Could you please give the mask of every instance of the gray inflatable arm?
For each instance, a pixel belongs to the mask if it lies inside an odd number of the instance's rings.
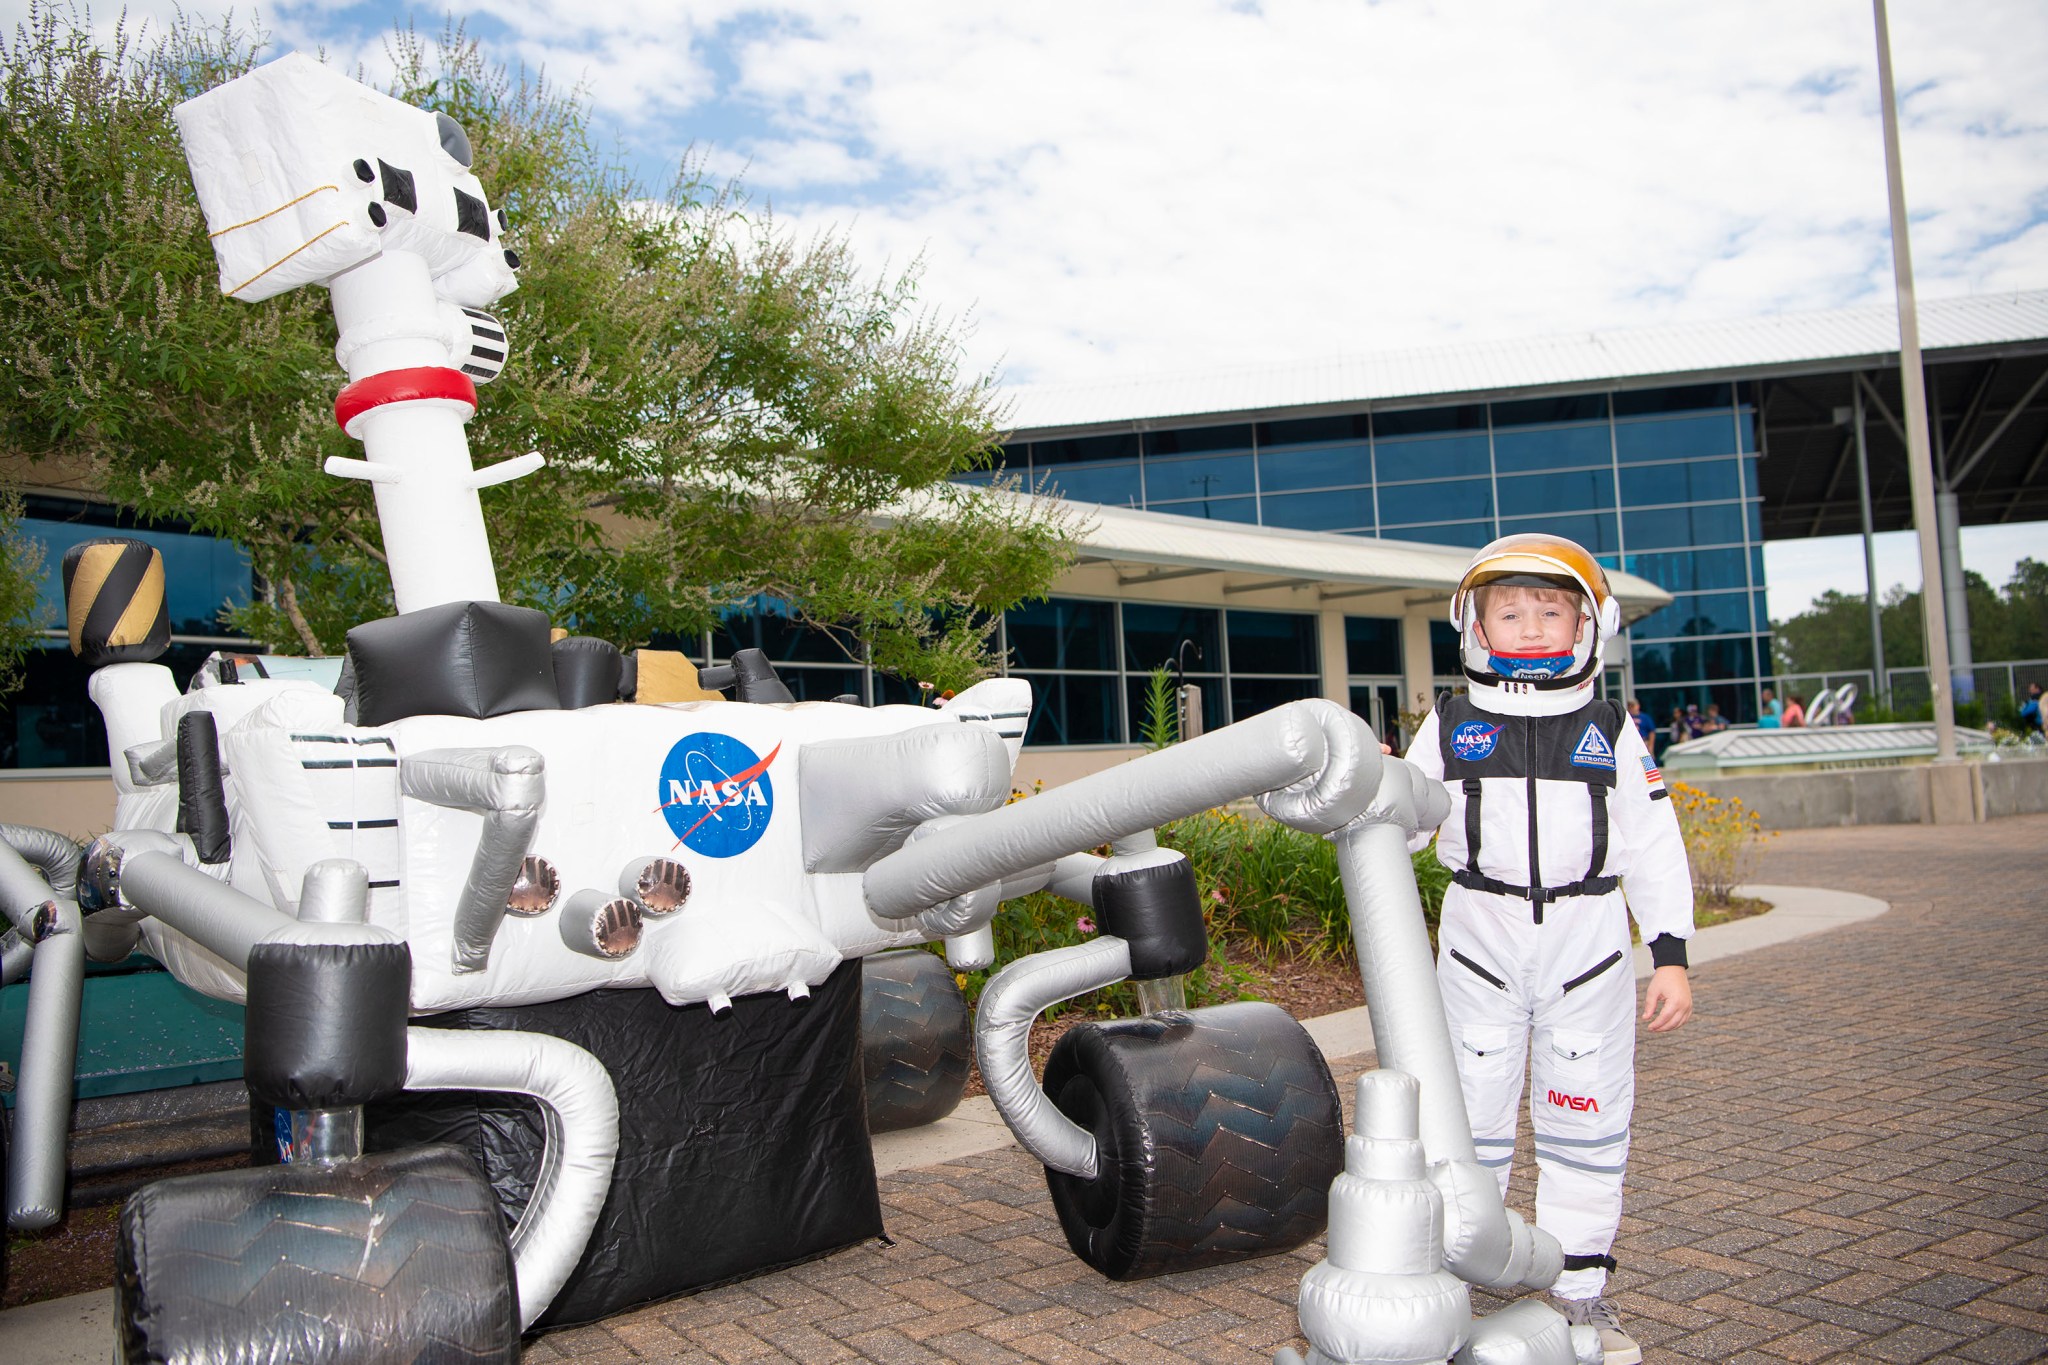
[[[400,787],[405,795],[437,806],[481,812],[484,822],[454,926],[453,969],[459,974],[486,970],[494,937],[507,912],[507,900],[539,820],[545,792],[544,758],[532,748],[514,745],[495,749],[449,749],[426,751],[400,759]]]
[[[19,940],[33,945],[21,1068],[17,1089],[12,1144],[9,1152],[7,1227],[23,1231],[48,1227],[61,1217],[85,956],[80,913],[74,900],[44,880],[9,840],[0,840],[0,905]]]
[[[250,950],[265,939],[296,927],[301,922],[219,881],[185,862],[181,845],[172,837],[149,831],[117,831],[96,841],[85,858],[84,879],[90,900],[107,911],[131,910],[155,917],[223,959],[236,970],[246,973]]]
[[[1336,835],[1340,867],[1380,1066],[1412,1075],[1420,1085],[1420,1136],[1445,1203],[1444,1251],[1449,1268],[1464,1280],[1494,1287],[1548,1287],[1562,1271],[1562,1251],[1554,1237],[1529,1225],[1502,1205],[1496,1178],[1478,1164],[1407,844],[1410,835],[1440,823],[1450,808],[1444,788],[1401,760],[1389,760],[1381,786],[1368,810]]]
[[[589,1053],[559,1037],[515,1031],[472,1033],[416,1027],[407,1030],[407,1090],[487,1090],[525,1094],[540,1102],[545,1138],[541,1169],[536,1175],[531,1196],[511,1237],[522,1328],[532,1325],[560,1290],[581,1257],[609,1189],[619,1141],[619,1114],[616,1092],[601,1063]]]
[[[1296,702],[958,823],[874,861],[863,877],[863,890],[869,907],[884,918],[903,919],[984,886],[1005,881],[1101,843],[1148,833],[1158,825],[1252,795],[1267,793],[1275,816],[1324,833],[1341,827],[1364,810],[1378,784],[1382,758],[1366,723],[1325,699]]]
[[[1130,973],[1130,952],[1124,940],[1107,935],[1090,942],[1028,956],[1011,963],[986,984],[977,1006],[975,1040],[977,1062],[991,1101],[1024,1148],[1045,1166],[1090,1180],[1097,1173],[1098,1153],[1094,1136],[1061,1113],[1034,1078],[1029,1053],[1029,1032],[1038,1015],[1051,1004],[1122,981]]]

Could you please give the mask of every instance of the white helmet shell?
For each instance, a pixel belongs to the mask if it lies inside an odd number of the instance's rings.
[[[1583,547],[1565,537],[1526,532],[1497,539],[1478,551],[1466,570],[1450,602],[1449,619],[1459,632],[1461,656],[1474,705],[1502,714],[1543,715],[1569,713],[1584,705],[1598,679],[1602,646],[1620,630],[1620,609],[1601,566]],[[1508,679],[1495,672],[1474,628],[1479,620],[1476,589],[1494,584],[1567,588],[1580,593],[1593,628],[1584,632],[1574,647],[1572,667],[1556,678],[1537,680]]]

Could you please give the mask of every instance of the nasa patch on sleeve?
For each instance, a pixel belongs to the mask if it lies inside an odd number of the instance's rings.
[[[1454,757],[1466,761],[1480,761],[1491,755],[1497,746],[1503,727],[1475,719],[1466,721],[1455,727],[1450,736],[1450,746]]]
[[[709,858],[730,858],[750,850],[764,835],[774,814],[774,791],[768,770],[781,749],[779,744],[764,758],[732,736],[714,732],[698,732],[675,742],[663,762],[659,779],[660,810],[680,845]]]
[[[1572,765],[1614,771],[1616,766],[1615,756],[1611,746],[1596,724],[1589,723],[1573,751],[1570,760]]]

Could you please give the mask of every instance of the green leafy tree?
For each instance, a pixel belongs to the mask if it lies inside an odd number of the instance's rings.
[[[1829,590],[1817,597],[1807,611],[1773,623],[1773,650],[1780,673],[1810,673],[1870,670],[1873,662],[1866,595]],[[2023,561],[2004,595],[1977,573],[1965,570],[1965,589],[1970,615],[1972,656],[1980,660],[2043,657],[2029,651],[2027,620],[2038,622],[2048,615],[2048,569],[2030,560]],[[1887,668],[1924,667],[1926,654],[1920,594],[1895,584],[1880,600],[1880,620]]]
[[[24,658],[47,622],[39,603],[39,582],[44,560],[43,545],[21,532],[22,506],[20,496],[10,488],[0,487],[0,698],[10,694],[20,685]]]
[[[510,215],[521,287],[496,306],[513,340],[505,375],[486,388],[468,435],[478,463],[537,450],[548,467],[483,496],[503,597],[546,610],[557,624],[627,646],[661,635],[692,635],[764,596],[888,672],[956,688],[991,670],[990,634],[1003,609],[1044,593],[1069,556],[1070,527],[1054,505],[1012,493],[991,496],[948,480],[989,463],[998,432],[991,380],[961,373],[952,327],[919,307],[918,271],[869,279],[839,238],[798,243],[735,187],[709,184],[688,164],[663,192],[636,185],[599,150],[582,100],[488,62],[458,29],[430,43],[406,28],[391,37],[397,98],[450,113],[469,131],[479,178]],[[255,64],[262,38],[232,25],[177,24],[157,41],[94,42],[86,23],[38,10],[0,51],[5,83],[0,138],[0,239],[0,457],[85,461],[109,496],[245,546],[262,590],[230,623],[277,648],[330,653],[350,626],[393,609],[369,490],[320,472],[326,455],[358,453],[333,422],[335,327],[322,290],[302,290],[252,306],[224,299],[170,108]]]

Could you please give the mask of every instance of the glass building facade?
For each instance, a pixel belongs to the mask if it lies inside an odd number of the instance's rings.
[[[1716,703],[1735,720],[1754,720],[1758,684],[1770,662],[1757,471],[1754,397],[1746,384],[1717,383],[1046,440],[1020,439],[1004,449],[1001,472],[1078,499],[1217,520],[1475,548],[1498,536],[1529,530],[1561,533],[1588,547],[1604,565],[1640,576],[1673,593],[1675,602],[1630,627],[1626,686],[1659,720],[1684,703]]]

